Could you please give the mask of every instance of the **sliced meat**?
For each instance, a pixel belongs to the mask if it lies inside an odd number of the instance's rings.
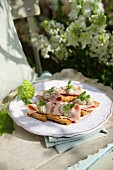
[[[60,102],[62,99],[62,97],[60,93],[55,93],[53,96],[52,95],[48,101],[52,101],[53,103],[58,102]]]
[[[46,113],[49,113],[47,114],[51,113],[55,105],[53,102],[54,101],[50,101],[46,103]]]
[[[59,103],[57,103],[54,108],[53,113],[55,115],[62,115],[62,113],[60,111],[61,104]]]
[[[80,118],[81,114],[81,110],[79,105],[77,103],[71,110],[70,112],[71,116],[70,120],[73,122],[77,122]]]
[[[81,110],[91,111],[95,109],[97,107],[95,103],[95,102],[90,103],[92,104],[83,105],[79,105]]]
[[[74,89],[70,89],[70,93],[67,89],[67,87],[61,87],[59,92],[61,93],[59,94],[66,95],[71,95],[69,96],[73,95],[71,96],[77,96],[81,94],[81,89],[78,88]]]
[[[27,112],[30,114],[34,113],[38,111],[37,105],[35,104],[28,104],[27,107]]]

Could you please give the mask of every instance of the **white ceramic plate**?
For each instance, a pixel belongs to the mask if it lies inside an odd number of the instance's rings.
[[[26,106],[25,105],[20,99],[16,98],[9,104],[10,115],[12,118],[17,124],[18,125],[22,127],[28,131],[34,134],[48,136],[60,137],[65,136],[70,137],[68,136],[79,135],[85,135],[94,131],[100,128],[104,123],[108,121],[108,120],[111,115],[112,102],[108,96],[104,93],[98,89],[87,84],[78,82],[79,81],[72,81],[72,84],[79,85],[83,88],[82,89],[87,91],[87,94],[90,94],[91,98],[99,102],[100,102],[100,106],[94,110],[94,111],[89,114],[85,116],[80,120],[76,123],[66,126],[67,125],[63,125],[50,121],[43,122],[27,116]],[[36,90],[36,93],[44,89],[48,89],[54,86],[58,86],[58,87],[67,85],[68,80],[58,81],[60,80],[52,80],[52,81],[40,83],[35,83],[34,86]],[[33,101],[37,100],[36,99],[34,96]]]

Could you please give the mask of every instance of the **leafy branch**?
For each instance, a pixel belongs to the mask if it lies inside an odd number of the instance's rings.
[[[34,95],[35,90],[33,85],[32,82],[28,81],[29,80],[24,80],[21,86],[18,87],[18,91],[17,92],[6,104],[3,109],[0,110],[0,135],[4,134],[5,133],[12,133],[14,129],[14,123],[12,119],[9,115],[8,113],[8,109],[9,105],[12,100],[13,99],[17,96],[26,104],[30,103],[30,98],[31,100]]]
[[[16,92],[16,95],[13,96],[6,104],[3,109],[0,110],[0,135],[4,134],[5,133],[12,133],[14,129],[14,123],[12,119],[9,115],[7,109],[8,111],[8,107],[13,98],[17,97],[16,96],[17,94]]]

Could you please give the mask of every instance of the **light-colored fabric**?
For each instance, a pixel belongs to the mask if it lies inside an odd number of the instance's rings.
[[[27,79],[31,81],[36,79],[36,75],[34,71],[29,65],[25,56],[20,42],[14,25],[10,11],[9,7],[6,0],[1,0],[0,3],[0,100],[1,100],[9,94],[10,92],[11,91],[18,87],[23,81],[25,79]]]
[[[73,148],[74,147],[75,147],[86,142],[88,142],[98,138],[103,137],[107,135],[107,133],[106,129],[101,129],[103,130],[96,131],[85,136],[75,136],[67,138],[66,137],[62,138],[63,137],[57,138],[49,136],[51,137],[44,136],[46,147],[52,147],[54,146],[56,148],[57,152],[61,154],[62,153],[63,153],[68,150]]]

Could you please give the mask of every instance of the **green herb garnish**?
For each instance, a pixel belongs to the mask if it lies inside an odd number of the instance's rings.
[[[55,87],[53,87],[48,90],[46,91],[51,94],[52,93],[55,91]]]
[[[70,109],[74,107],[75,104],[67,104],[63,106],[63,110],[64,114],[67,114]]]
[[[49,89],[45,92],[49,93],[50,97],[54,92],[55,94],[55,87],[53,87]]]
[[[46,104],[47,103],[43,100],[40,100],[39,105],[41,106],[45,106]]]
[[[88,100],[90,97],[90,95],[86,95],[86,91],[84,91],[84,92],[80,94],[77,98],[78,99],[82,100],[80,101]]]
[[[67,88],[68,90],[72,88],[74,86],[71,84],[72,80],[69,80],[67,84]]]

